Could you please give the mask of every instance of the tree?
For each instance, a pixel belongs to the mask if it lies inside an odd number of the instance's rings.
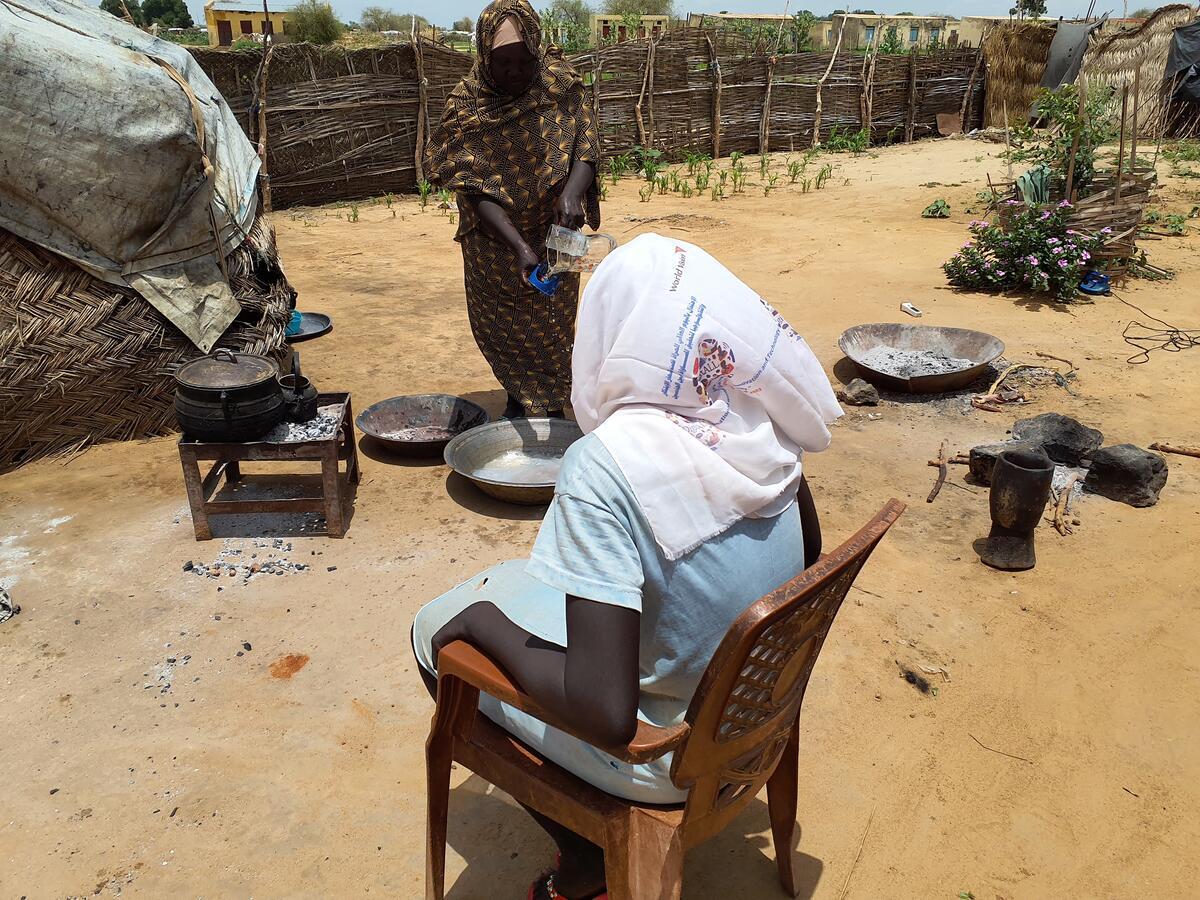
[[[1151,8],[1143,7],[1129,13],[1129,17],[1137,19],[1144,18],[1148,18],[1155,12]]]
[[[813,42],[812,33],[814,28],[819,20],[815,14],[808,10],[801,10],[793,15],[791,24],[792,34],[793,52],[805,52],[813,49]]]
[[[889,26],[886,31],[883,38],[878,47],[878,52],[885,55],[899,55],[904,53],[904,45],[896,26]]]
[[[474,28],[473,20],[469,16],[465,16],[453,23],[452,29],[456,31],[467,32],[471,32]]]
[[[618,17],[631,16],[656,15],[673,16],[673,0],[605,0],[603,10],[605,14]]]
[[[560,46],[565,52],[575,52],[589,46],[591,41],[591,22],[592,10],[584,0],[555,0],[550,7],[542,11],[541,16],[543,36],[549,41]]]
[[[360,24],[363,29],[371,32],[397,31],[407,35],[412,33],[414,17],[410,14],[399,14],[392,10],[377,6],[372,6],[363,9],[360,15]],[[415,16],[418,29],[429,28],[429,21],[421,16]]]
[[[193,27],[193,22],[184,0],[143,0],[142,9],[143,25],[156,24],[168,28],[186,28]]]
[[[335,14],[330,4],[316,0],[301,0],[293,7],[290,18],[291,30],[297,40],[310,42],[316,44],[330,44],[336,41],[343,31],[343,25]]]
[[[125,7],[129,7],[129,15],[133,17],[133,25],[142,25],[142,9],[138,4],[138,0],[126,0],[123,5],[120,0],[100,0],[100,8],[110,15],[115,16],[119,19],[125,19]]]
[[[1046,0],[1017,0],[1016,5],[1010,9],[1009,14],[1020,19],[1033,18],[1039,18],[1045,15],[1047,10]]]

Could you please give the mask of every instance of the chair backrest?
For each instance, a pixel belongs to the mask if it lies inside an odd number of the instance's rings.
[[[742,797],[747,801],[760,790],[783,752],[794,728],[811,670],[840,605],[871,552],[906,507],[893,498],[861,530],[794,579],[751,605],[731,626],[707,668],[685,716],[691,728],[685,743],[675,752],[671,774],[676,786],[690,790],[688,817],[704,816],[727,809]]]

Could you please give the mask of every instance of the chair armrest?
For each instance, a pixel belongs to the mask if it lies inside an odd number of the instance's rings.
[[[438,655],[438,679],[453,677],[551,726],[598,748],[618,759],[631,764],[641,764],[659,758],[679,746],[688,733],[690,727],[686,723],[661,729],[638,719],[636,735],[627,745],[616,747],[599,745],[580,734],[572,727],[558,720],[518,687],[492,660],[471,645],[463,641],[454,641],[441,649]]]

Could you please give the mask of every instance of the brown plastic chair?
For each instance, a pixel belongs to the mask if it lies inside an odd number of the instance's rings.
[[[798,798],[799,711],[810,673],[842,600],[872,551],[906,507],[894,498],[860,531],[793,580],[755,602],[732,625],[707,668],[681,725],[661,729],[639,721],[636,736],[627,746],[601,748],[627,763],[644,763],[674,751],[670,774],[674,785],[689,792],[686,804],[674,807],[641,805],[609,795],[543,758],[476,712],[480,690],[569,734],[574,732],[542,709],[483,654],[460,640],[440,651],[437,702],[426,750],[428,775],[427,900],[443,899],[450,770],[455,760],[530,807],[604,848],[608,894],[612,900],[671,900],[680,896],[684,855],[688,849],[720,833],[766,784],[778,871],[784,890],[796,897],[791,846]]]

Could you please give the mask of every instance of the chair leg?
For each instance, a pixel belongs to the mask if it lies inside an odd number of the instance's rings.
[[[798,893],[793,870],[792,843],[795,829],[798,797],[798,752],[799,722],[797,718],[784,751],[773,773],[767,783],[768,802],[777,866],[782,887],[789,896],[796,897]]]
[[[426,749],[427,777],[427,842],[426,865],[426,900],[443,900],[445,888],[445,865],[450,775],[452,761],[451,740],[447,734],[445,741],[432,735]]]
[[[426,900],[443,900],[445,888],[445,863],[450,777],[453,761],[454,741],[469,732],[478,701],[479,691],[457,679],[448,677],[439,679],[435,711],[426,748],[427,778],[427,842],[426,865]]]
[[[679,900],[682,888],[684,852],[679,830],[632,807],[627,817],[612,822],[607,830],[605,845],[605,865],[608,897],[612,900]]]

